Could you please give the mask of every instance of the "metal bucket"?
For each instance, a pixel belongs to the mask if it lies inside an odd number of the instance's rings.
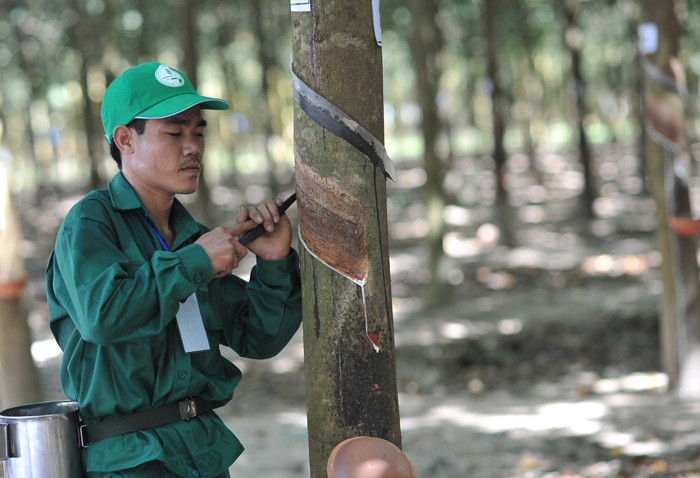
[[[70,401],[54,401],[23,405],[0,412],[0,461],[4,462],[5,478],[78,478],[83,476],[81,461],[81,450],[78,436],[79,420],[78,403]]]

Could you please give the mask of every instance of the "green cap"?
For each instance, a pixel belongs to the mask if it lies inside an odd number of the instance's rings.
[[[173,68],[156,62],[147,62],[126,70],[110,84],[104,94],[101,111],[101,115],[107,142],[111,143],[113,132],[116,126],[129,124],[133,119],[154,119],[170,117],[198,104],[202,109],[223,110],[229,109],[229,104],[223,100],[199,95],[185,75]]]

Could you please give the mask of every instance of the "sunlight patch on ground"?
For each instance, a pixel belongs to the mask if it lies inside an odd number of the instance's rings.
[[[512,319],[503,319],[498,322],[497,326],[498,332],[504,335],[513,335],[517,334],[521,332],[523,328],[523,321],[519,319],[516,318]]]
[[[466,237],[460,233],[446,233],[443,240],[443,248],[446,255],[455,258],[464,258],[476,256],[482,252],[482,245],[475,239]]]
[[[536,407],[530,410],[526,407],[520,407],[512,413],[491,414],[470,411],[467,406],[443,405],[429,408],[423,416],[401,417],[401,429],[406,431],[424,428],[466,427],[487,433],[507,433],[516,438],[524,438],[536,434],[558,432],[567,436],[580,436],[591,435],[601,432],[603,428],[602,421],[609,411],[604,404],[589,401],[572,403],[555,402]],[[276,417],[277,424],[307,429],[307,415],[303,409],[280,412]],[[608,433],[602,440],[614,447],[629,445],[633,439],[632,435],[620,433]]]
[[[470,211],[466,208],[458,206],[452,205],[447,205],[443,210],[443,217],[446,224],[450,225],[459,226],[463,226],[468,224],[470,220]]]
[[[405,222],[395,222],[389,225],[390,231],[390,236],[398,240],[414,238],[421,238],[426,237],[429,231],[429,225],[427,220],[423,219],[417,219]]]
[[[501,319],[496,323],[495,327],[491,324],[480,324],[478,325],[473,322],[467,321],[456,322],[450,321],[442,323],[438,328],[438,332],[441,338],[452,340],[462,340],[471,336],[482,336],[495,331],[503,335],[514,335],[520,333],[523,328],[523,320],[516,318]],[[435,339],[435,334],[425,334],[424,340]]]
[[[547,211],[545,207],[538,205],[525,205],[518,209],[518,216],[522,222],[532,224],[536,224],[544,222],[548,219],[547,215]]]
[[[505,271],[495,271],[485,265],[477,269],[475,276],[478,281],[491,289],[496,290],[510,289],[515,285],[516,280],[513,274]]]
[[[397,171],[398,177],[396,183],[401,185],[402,188],[407,189],[412,189],[422,187],[426,182],[427,178],[427,174],[424,168],[420,167],[418,168],[406,169]]]
[[[425,433],[438,429],[445,433],[449,430],[468,429],[476,433],[495,434],[504,434],[511,439],[524,440],[545,436],[574,437],[586,437],[589,441],[609,450],[612,455],[643,456],[660,456],[676,448],[688,445],[688,440],[700,442],[700,434],[686,435],[684,439],[666,441],[642,432],[633,424],[617,423],[612,417],[643,413],[643,407],[654,394],[624,393],[601,396],[581,401],[563,401],[555,399],[550,402],[535,403],[525,398],[522,405],[513,405],[513,396],[500,405],[498,398],[488,403],[477,400],[453,400],[437,406],[431,406],[430,401],[420,398],[414,403],[415,397],[399,395],[404,412],[401,422],[403,432]],[[664,428],[672,431],[675,423],[672,417]],[[624,379],[633,382],[640,378],[638,373]]]
[[[469,336],[469,329],[467,324],[461,323],[447,322],[441,326],[441,335],[449,339],[456,340],[463,339]]]
[[[647,255],[629,255],[615,256],[608,254],[602,254],[586,258],[580,266],[581,272],[588,276],[620,276],[624,275],[633,276],[639,276],[647,272],[650,268],[651,264],[651,258]]]
[[[410,272],[422,267],[422,261],[415,254],[407,253],[397,253],[395,254],[391,254],[390,259],[390,266],[392,273],[405,272]]]
[[[611,449],[614,454],[622,454],[630,456],[659,456],[668,451],[670,447],[661,441],[652,437],[644,441],[638,441],[632,433],[623,433],[613,431],[609,432],[603,432],[596,437],[596,442],[605,448]]]
[[[287,411],[277,414],[276,422],[282,425],[287,425],[305,428],[307,427],[307,416],[305,410],[300,409],[298,410],[291,410]]]
[[[52,338],[47,340],[37,341],[31,344],[31,351],[32,357],[37,366],[43,366],[44,364],[52,359],[60,357],[62,352],[56,341]]]
[[[394,322],[399,322],[404,321],[409,317],[409,313],[419,310],[423,303],[423,299],[419,297],[398,297],[394,296],[392,299],[392,309],[394,318]]]
[[[663,373],[634,373],[625,376],[614,378],[600,379],[595,382],[593,386],[593,392],[600,394],[608,394],[622,392],[638,392],[653,391],[664,392],[668,391],[669,383],[669,379],[667,375]]]
[[[519,247],[512,250],[507,257],[507,266],[513,268],[540,268],[546,270],[571,270],[577,265],[578,259],[574,252],[558,252],[548,251],[527,247]]]
[[[465,311],[461,310],[459,315],[450,317],[437,317],[430,321],[410,328],[410,332],[404,328],[404,333],[396,335],[395,339],[396,345],[415,345],[432,346],[447,343],[451,341],[460,341],[498,334],[503,335],[515,335],[521,333],[525,326],[525,318],[516,316],[507,317],[495,321],[469,320],[464,317]],[[394,322],[399,323],[410,318],[414,302],[409,299],[394,299]],[[482,305],[482,310],[490,310],[489,304],[485,301]]]
[[[443,250],[447,256],[455,258],[467,258],[476,256],[486,251],[494,249],[497,246],[500,239],[500,231],[498,227],[489,223],[485,223],[478,228],[473,238],[459,232],[449,232],[444,235],[443,242]],[[457,221],[457,212],[452,212],[452,221]]]
[[[278,374],[293,373],[298,371],[300,367],[300,361],[296,359],[289,357],[285,357],[281,358],[279,357],[274,360],[270,362],[270,370],[275,373]]]
[[[303,343],[293,343],[288,345],[285,350],[285,354],[281,354],[269,363],[271,371],[278,374],[293,373],[297,372],[303,367],[304,354]]]
[[[477,411],[470,410],[468,406],[456,405],[442,405],[428,409],[423,416],[406,417],[402,421],[402,429],[409,430],[430,427],[440,427],[444,426],[467,427],[487,433],[506,433],[525,436],[546,433],[557,431],[568,436],[590,435],[599,432],[603,426],[602,420],[608,412],[608,407],[600,403],[590,401],[573,403],[559,402],[554,402],[530,409],[524,407],[511,413],[481,413]]]

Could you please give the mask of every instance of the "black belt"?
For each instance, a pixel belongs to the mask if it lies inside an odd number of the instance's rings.
[[[80,446],[87,447],[91,444],[104,439],[137,431],[149,429],[179,421],[187,421],[214,408],[213,403],[199,397],[194,397],[183,400],[178,403],[159,408],[117,417],[108,418],[96,423],[80,426],[79,432]]]

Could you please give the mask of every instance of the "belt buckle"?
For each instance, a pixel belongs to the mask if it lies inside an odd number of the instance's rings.
[[[90,446],[91,442],[88,441],[87,436],[87,429],[86,431],[87,426],[84,424],[79,426],[78,432],[79,444],[81,448],[86,448]]]
[[[191,419],[197,416],[197,407],[196,403],[195,398],[189,398],[179,402],[179,411],[181,420],[186,421]]]

